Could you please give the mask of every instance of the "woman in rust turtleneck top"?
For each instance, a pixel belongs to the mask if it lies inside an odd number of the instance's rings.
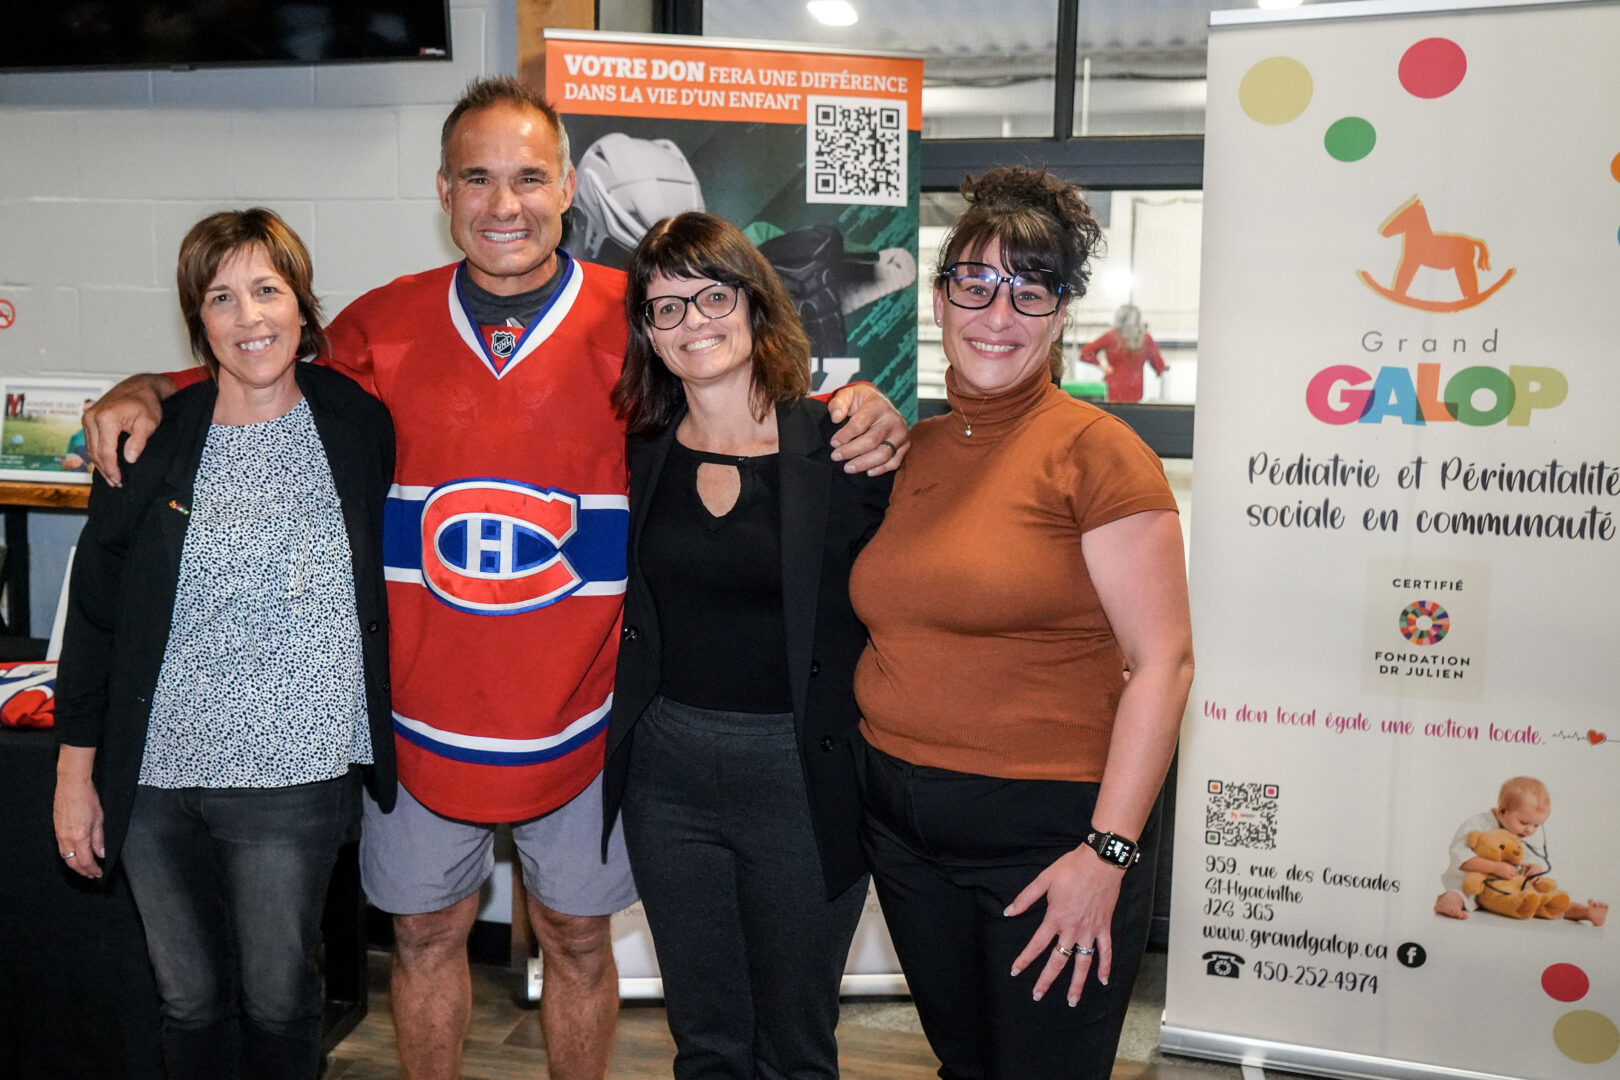
[[[897,951],[945,1080],[1026,1080],[1108,1076],[1149,925],[1157,822],[1151,813],[1171,757],[1193,670],[1180,521],[1159,461],[1123,422],[1054,388],[1049,374],[1069,303],[1082,295],[1099,230],[1078,190],[1042,172],[1004,167],[963,185],[970,206],[946,240],[933,297],[948,359],[949,414],[918,424],[883,526],[854,566],[851,597],[871,636],[855,677],[864,738],[865,845]]]

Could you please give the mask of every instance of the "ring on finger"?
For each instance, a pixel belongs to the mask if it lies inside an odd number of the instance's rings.
[[[1081,955],[1090,955],[1096,952],[1094,947],[1087,946],[1075,945],[1074,952]]]
[[[1065,957],[1069,957],[1073,956],[1076,950],[1074,947],[1066,947],[1060,944],[1056,947],[1056,951]]]
[[[879,445],[888,447],[892,455],[898,453],[898,448],[890,440],[881,440]]]
[[[76,852],[71,851],[61,853],[61,857],[65,860],[71,860],[76,857]]]

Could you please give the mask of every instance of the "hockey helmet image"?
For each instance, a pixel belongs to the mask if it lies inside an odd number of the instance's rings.
[[[667,216],[706,209],[699,181],[679,146],[667,139],[640,139],[621,132],[609,132],[587,147],[576,165],[578,180],[573,205],[577,213],[574,249],[583,258],[598,261],[615,245],[621,249],[619,263],[654,223]]]

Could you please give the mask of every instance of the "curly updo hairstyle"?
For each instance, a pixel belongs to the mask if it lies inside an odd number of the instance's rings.
[[[993,241],[999,241],[1001,270],[1009,273],[1037,269],[1053,272],[1064,285],[1064,299],[1071,302],[1085,295],[1091,272],[1090,258],[1102,250],[1102,232],[1078,186],[1053,176],[1047,170],[1002,165],[976,178],[967,175],[958,189],[969,205],[953,225],[941,245],[935,284],[942,284],[946,268],[959,261],[977,261]],[[1055,379],[1063,369],[1061,336],[1052,346],[1048,362]]]

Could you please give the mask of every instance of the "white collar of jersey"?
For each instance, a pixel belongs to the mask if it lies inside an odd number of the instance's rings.
[[[561,278],[554,293],[522,333],[509,359],[502,365],[491,353],[483,336],[467,311],[457,284],[459,274],[452,273],[448,291],[448,304],[451,321],[467,346],[498,380],[510,373],[551,335],[568,314],[581,289],[584,274],[583,265],[559,248],[556,255],[563,261]]]

